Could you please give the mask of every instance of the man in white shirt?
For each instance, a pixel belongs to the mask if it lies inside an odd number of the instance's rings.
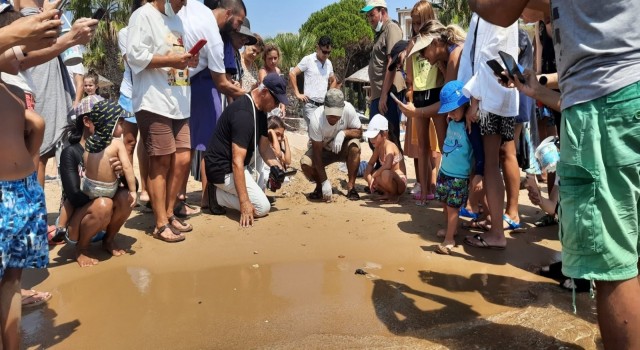
[[[360,139],[362,135],[361,123],[354,107],[349,103],[344,101],[344,95],[340,90],[333,88],[328,90],[324,100],[324,106],[318,107],[311,116],[308,130],[311,146],[301,160],[301,168],[308,180],[316,183],[316,189],[309,195],[309,199],[330,201],[332,196],[332,187],[325,170],[325,166],[338,161],[346,161],[348,172],[347,198],[351,200],[359,200],[359,195],[355,188],[355,181],[360,160]]]
[[[336,87],[336,81],[331,61],[328,59],[332,49],[331,37],[323,36],[318,40],[316,52],[304,57],[297,66],[290,71],[289,75],[292,89],[299,100],[304,103],[303,110],[303,116],[308,126],[312,114],[318,107],[324,104],[325,95],[329,86]],[[304,73],[304,92],[300,93],[297,83],[297,77],[300,73]]]

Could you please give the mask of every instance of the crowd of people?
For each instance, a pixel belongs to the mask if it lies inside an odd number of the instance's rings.
[[[48,266],[48,244],[74,244],[79,266],[97,265],[87,248],[97,241],[114,257],[125,253],[114,240],[135,206],[141,203],[152,209],[154,220],[153,238],[170,243],[181,242],[194,227],[185,220],[204,211],[223,216],[228,209],[239,211],[241,227],[253,226],[255,218],[267,216],[275,200],[264,189],[278,190],[291,171],[291,151],[283,122],[289,103],[287,83],[302,105],[301,114],[308,127],[309,147],[300,160],[301,173],[315,186],[308,199],[332,202],[333,189],[325,167],[334,162],[347,163],[347,199],[360,200],[355,178],[360,174],[366,180],[365,192],[378,195],[378,199],[397,203],[408,189],[405,155],[414,159],[416,180],[410,193],[419,206],[435,200],[442,204],[446,228],[434,233],[443,240],[434,252],[449,255],[456,247],[460,215],[472,218],[466,227],[485,231],[464,237],[463,242],[475,248],[501,250],[506,248],[505,230],[522,230],[518,206],[519,189],[526,183],[531,201],[547,213],[535,225],[559,225],[564,261],[542,269],[541,274],[571,280],[565,287],[575,289],[579,281],[595,280],[602,337],[606,348],[639,348],[640,338],[635,333],[639,323],[638,237],[639,149],[640,132],[634,123],[640,112],[640,45],[633,21],[640,5],[621,0],[609,7],[571,1],[521,0],[505,3],[495,0],[468,0],[473,12],[468,32],[456,25],[440,23],[430,1],[419,0],[411,11],[411,38],[403,41],[400,26],[390,18],[386,0],[368,0],[361,11],[375,33],[369,66],[369,122],[365,131],[353,105],[346,101],[329,58],[334,44],[329,36],[320,37],[315,49],[288,72],[288,84],[279,66],[281,51],[252,32],[243,0],[164,0],[136,1],[128,24],[117,36],[125,69],[118,101],[110,101],[96,93],[100,77],[65,63],[58,55],[72,47],[89,43],[95,32],[98,19],[78,18],[62,36],[58,1],[18,0],[0,7],[0,71],[0,103],[4,106],[6,137],[1,138],[3,167],[0,171],[1,240],[0,329],[3,348],[18,349],[21,306],[45,303],[51,294],[20,289],[22,269]],[[43,187],[47,160],[56,158],[63,191],[57,222],[48,229]],[[186,203],[186,188],[190,175],[203,184],[199,207]],[[559,154],[558,175],[535,148]],[[370,160],[361,162],[361,141],[364,136],[373,152]],[[549,195],[543,199],[537,181],[546,181]],[[536,23],[532,37],[518,22]],[[404,145],[400,141],[403,114],[406,118]],[[305,77],[302,92],[296,84],[301,73]],[[135,147],[140,176],[133,169]],[[620,24],[630,30],[612,35]],[[200,50],[192,49],[205,39]]]

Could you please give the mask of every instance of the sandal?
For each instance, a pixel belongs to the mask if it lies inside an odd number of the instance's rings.
[[[64,228],[59,228],[52,225],[53,226],[50,226],[47,233],[48,243],[50,245],[58,245],[65,244],[65,238],[67,230]]]
[[[52,298],[52,294],[48,292],[41,292],[31,289],[33,290],[22,290],[30,294],[22,294],[21,299],[21,304],[22,308],[30,308],[38,306],[43,304]]]
[[[537,227],[545,227],[555,225],[559,224],[557,218],[553,215],[546,214],[543,216],[533,224]]]
[[[189,217],[194,217],[200,215],[202,212],[201,208],[193,205],[188,204],[185,200],[179,200],[175,207],[174,208],[174,215],[178,217],[183,219]],[[187,214],[187,208],[193,211],[189,214]]]
[[[355,187],[348,191],[347,196],[346,194],[347,199],[354,201],[356,200],[360,200],[360,197]]]
[[[322,200],[323,198],[322,193],[319,191],[314,191],[308,194],[308,199],[313,200]]]
[[[169,218],[169,224],[173,230],[177,231],[181,233],[191,232],[193,230],[193,226],[185,222],[179,218],[175,215],[174,215]],[[178,227],[174,225],[173,224],[174,221],[177,221],[183,228]]]
[[[475,213],[467,209],[467,208],[463,206],[460,208],[459,215],[459,216],[463,217],[467,217],[473,219],[478,219],[479,215],[478,213]]]
[[[513,233],[519,233],[526,232],[526,228],[522,226],[522,224],[511,219],[507,214],[503,214],[503,221],[507,223],[507,227],[503,228],[506,230],[510,230]]]
[[[175,234],[171,226],[172,225],[167,224],[157,229],[152,233],[153,237],[162,241],[169,243],[173,243],[180,242],[185,240],[185,236],[183,235],[179,235]],[[161,235],[166,229],[170,230],[174,236],[175,237],[171,238],[165,237]]]

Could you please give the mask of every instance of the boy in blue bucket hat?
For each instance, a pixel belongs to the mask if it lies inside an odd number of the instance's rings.
[[[437,235],[444,238],[443,243],[436,247],[436,253],[448,255],[456,244],[454,238],[458,224],[460,208],[465,205],[469,194],[469,178],[472,172],[472,166],[475,157],[475,168],[472,186],[475,190],[482,190],[482,179],[484,172],[484,154],[480,129],[477,123],[471,123],[467,126],[465,118],[465,113],[470,101],[462,92],[463,85],[461,81],[454,80],[444,85],[440,93],[441,106],[438,113],[447,115],[449,121],[447,129],[446,136],[442,150],[442,161],[436,184],[436,199],[442,202],[447,219],[446,229],[439,230]]]

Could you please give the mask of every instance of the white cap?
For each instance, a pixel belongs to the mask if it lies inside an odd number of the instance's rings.
[[[388,131],[388,120],[383,116],[377,113],[370,121],[367,129],[364,133],[364,135],[367,139],[371,139],[375,137],[382,131]]]
[[[366,6],[361,9],[360,12],[368,12],[377,7],[382,7],[387,8],[387,5],[385,0],[367,0],[366,5]]]

